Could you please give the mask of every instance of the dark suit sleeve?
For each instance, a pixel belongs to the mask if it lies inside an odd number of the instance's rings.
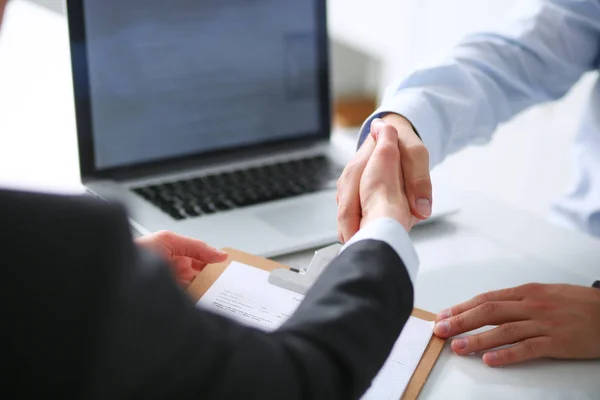
[[[412,309],[413,291],[410,279],[398,254],[384,242],[364,240],[350,246],[326,269],[293,316],[276,332],[267,333],[243,326],[219,316],[197,309],[171,277],[169,268],[152,255],[140,251],[133,245],[125,213],[119,207],[82,198],[0,191],[0,245],[3,251],[1,288],[6,329],[0,330],[1,341],[4,345],[2,378],[0,388],[3,398],[120,399],[343,399],[360,397],[385,359]]]
[[[89,388],[93,398],[180,399],[339,399],[358,398],[363,394],[384,362],[412,310],[413,304],[413,287],[401,259],[385,242],[365,240],[352,245],[327,268],[295,313],[279,330],[269,333],[242,326],[230,320],[196,308],[186,295],[173,282],[167,269],[149,255],[141,253],[134,266],[123,274],[119,290],[112,301],[99,351],[95,379]]]

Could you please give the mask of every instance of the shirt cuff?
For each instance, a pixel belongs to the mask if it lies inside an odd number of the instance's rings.
[[[395,220],[390,218],[382,218],[371,222],[361,229],[342,247],[340,253],[344,251],[353,244],[363,240],[378,240],[384,242],[394,249],[403,262],[414,287],[419,265],[419,258],[411,242],[409,235],[401,224]]]
[[[427,100],[421,89],[402,89],[383,101],[381,105],[365,122],[362,126],[360,131],[358,149],[369,135],[372,121],[376,118],[380,118],[384,115],[390,113],[399,114],[408,120],[417,132],[430,154],[430,169],[444,160],[445,154],[441,140],[444,126],[437,113],[432,107]]]

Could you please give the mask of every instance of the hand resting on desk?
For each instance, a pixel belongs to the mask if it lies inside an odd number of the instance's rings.
[[[488,366],[496,367],[538,358],[579,359],[600,358],[600,290],[589,287],[566,285],[527,284],[522,286],[482,294],[468,301],[441,312],[438,317],[434,332],[440,338],[447,338],[490,325],[500,325],[489,331],[453,340],[451,346],[453,351],[459,355],[468,355],[475,352],[484,352],[483,360]],[[499,350],[491,350],[498,347],[515,344],[513,346]]]

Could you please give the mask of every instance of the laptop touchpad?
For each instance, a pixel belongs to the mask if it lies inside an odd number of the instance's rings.
[[[313,235],[317,232],[321,233],[328,230],[335,232],[337,228],[337,208],[335,200],[335,196],[330,196],[325,194],[311,198],[303,199],[293,204],[284,204],[278,207],[273,207],[268,211],[257,213],[258,217],[285,235],[295,237]]]

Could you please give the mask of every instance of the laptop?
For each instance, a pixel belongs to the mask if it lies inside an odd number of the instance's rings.
[[[200,239],[216,247],[234,247],[257,255],[272,256],[336,242],[336,182],[350,156],[330,143],[330,101],[326,4],[320,0],[199,1],[191,0],[67,0],[81,175],[84,186],[100,197],[126,203],[133,225],[141,232],[168,230]]]
[[[168,230],[203,240],[216,247],[231,247],[269,257],[330,244],[337,241],[336,181],[352,155],[339,141],[331,141],[330,94],[326,2],[319,0],[172,0],[67,0],[81,178],[87,189],[99,197],[124,203],[129,209],[132,226],[141,234]],[[433,217],[448,214],[437,199]]]

